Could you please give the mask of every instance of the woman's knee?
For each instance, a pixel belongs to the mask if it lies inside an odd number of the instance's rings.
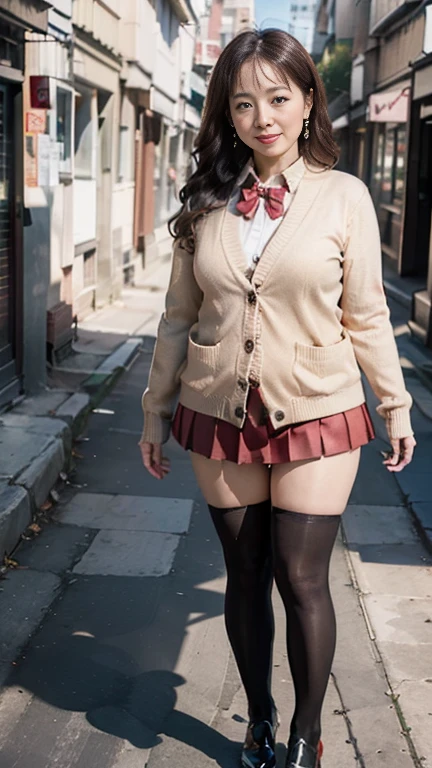
[[[222,544],[228,573],[238,574],[238,576],[248,582],[260,580],[264,571],[270,568],[271,560],[271,507],[270,500],[259,503],[247,505],[237,508],[219,508],[209,505],[211,517]]]
[[[275,582],[282,597],[297,605],[304,606],[312,605],[324,595],[329,593],[328,574],[326,570],[312,567],[290,567],[289,563],[280,559],[274,563],[274,570]]]

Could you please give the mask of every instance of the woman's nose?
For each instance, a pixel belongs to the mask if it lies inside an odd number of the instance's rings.
[[[254,123],[256,128],[262,128],[273,125],[274,121],[271,115],[266,107],[262,107],[257,110]]]

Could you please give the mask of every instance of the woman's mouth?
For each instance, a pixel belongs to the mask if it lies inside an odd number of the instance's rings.
[[[271,144],[275,142],[279,137],[282,134],[275,134],[271,135],[265,135],[257,136],[256,139],[262,143],[265,144]]]

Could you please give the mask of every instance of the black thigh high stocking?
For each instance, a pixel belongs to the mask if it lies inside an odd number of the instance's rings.
[[[296,703],[290,730],[314,746],[318,743],[321,732],[321,711],[333,660],[336,638],[336,620],[328,580],[329,563],[340,521],[340,515],[311,515],[285,510],[275,507],[272,516],[272,539],[275,581],[283,601],[287,617],[287,646],[289,662],[294,685]]]
[[[249,716],[252,721],[272,718],[273,701],[270,693],[271,677],[271,666],[274,629],[273,613],[271,603],[272,575],[271,552],[271,504],[269,500],[261,503],[238,508],[217,508],[209,505],[211,516],[222,544],[227,572],[227,586],[225,598],[225,621],[228,636],[245,690],[249,706]]]

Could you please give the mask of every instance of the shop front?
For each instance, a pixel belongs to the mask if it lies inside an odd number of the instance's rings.
[[[369,97],[369,122],[373,123],[373,155],[371,179],[371,192],[376,208],[380,226],[383,252],[394,262],[395,268],[399,271],[401,253],[402,227],[404,211],[406,167],[407,163],[407,126],[411,89],[409,80],[392,87],[392,90],[373,94]]]
[[[19,393],[19,365],[18,367],[19,345],[17,315],[18,311],[17,280],[20,266],[19,261],[20,255],[16,246],[14,202],[15,196],[15,178],[12,159],[14,152],[14,100],[16,89],[13,84],[0,77],[0,407]]]
[[[24,285],[23,252],[22,246],[24,217],[23,194],[23,105],[22,96],[24,76],[24,41],[26,30],[47,31],[47,3],[42,0],[36,4],[26,0],[8,0],[0,7],[0,409],[12,402],[23,390],[23,349],[25,348],[23,294]]]
[[[411,330],[426,344],[432,349],[432,315],[431,311],[432,291],[432,228],[431,224],[432,210],[432,53],[414,68],[413,100],[411,112],[409,154],[407,185],[408,192],[403,240],[402,259],[404,273],[415,276],[424,283],[424,287],[414,293],[412,315]]]

